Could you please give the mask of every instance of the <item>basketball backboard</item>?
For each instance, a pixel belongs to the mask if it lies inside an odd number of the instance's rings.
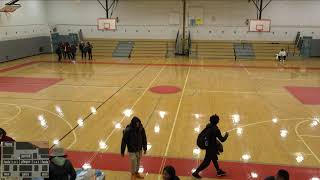
[[[97,26],[98,30],[116,30],[116,19],[99,18],[98,18],[97,21]]]
[[[249,23],[249,32],[270,32],[271,30],[271,20],[266,19],[264,20],[250,20]]]
[[[1,7],[0,8],[0,12],[9,13],[11,13],[15,11],[19,8],[21,7],[21,5],[15,4],[13,5],[5,5]]]

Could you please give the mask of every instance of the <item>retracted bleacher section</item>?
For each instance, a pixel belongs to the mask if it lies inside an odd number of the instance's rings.
[[[190,55],[193,57],[196,57],[204,59],[223,60],[233,60],[235,59],[234,55],[234,51],[233,42],[229,41],[201,41],[193,40],[191,47],[191,51]]]
[[[170,52],[171,54],[173,50],[174,52],[175,44],[174,40],[133,40],[134,42],[134,46],[131,55],[132,58],[147,57],[163,57],[163,58],[167,57]]]
[[[94,57],[98,58],[115,57],[139,58],[140,57],[162,57],[164,58],[173,54],[175,49],[175,40],[157,40],[133,39],[129,40],[119,39],[86,39],[85,42],[90,42],[93,46],[93,53]]]
[[[90,42],[93,46],[93,54],[95,58],[102,59],[108,57],[112,57],[114,51],[118,44],[118,41],[120,40],[112,39],[86,39],[85,42]]]
[[[288,42],[282,41],[276,42],[272,41],[251,41],[250,43],[252,44],[254,52],[255,52],[256,60],[275,60],[276,55],[281,49],[285,49],[287,52],[289,56],[288,55],[288,60],[294,56],[295,56],[299,55],[299,51],[296,47],[294,42]]]

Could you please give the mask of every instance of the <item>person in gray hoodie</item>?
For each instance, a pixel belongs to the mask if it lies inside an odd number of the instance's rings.
[[[49,177],[45,180],[75,180],[77,175],[75,169],[74,169],[72,164],[66,157],[66,155],[63,148],[56,148],[54,149],[53,149],[50,155]]]

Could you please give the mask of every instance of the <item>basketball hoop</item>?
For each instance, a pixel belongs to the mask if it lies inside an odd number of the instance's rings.
[[[98,30],[102,31],[105,30],[116,30],[116,19],[99,18],[98,18],[97,21],[97,26]]]
[[[249,23],[249,32],[270,32],[271,30],[271,20],[265,19],[263,20],[250,20]]]
[[[5,6],[0,8],[0,14],[1,12],[6,14],[6,16],[10,15],[11,13],[15,11],[22,6],[20,5],[17,4],[13,5],[5,5]]]

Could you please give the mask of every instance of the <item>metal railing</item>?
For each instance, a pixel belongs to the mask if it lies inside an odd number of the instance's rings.
[[[191,34],[189,30],[188,39],[188,55],[189,57],[192,52],[190,51],[192,50],[191,47],[192,47]]]
[[[178,43],[179,33],[179,29],[176,36],[175,45],[175,55],[178,51]]]

